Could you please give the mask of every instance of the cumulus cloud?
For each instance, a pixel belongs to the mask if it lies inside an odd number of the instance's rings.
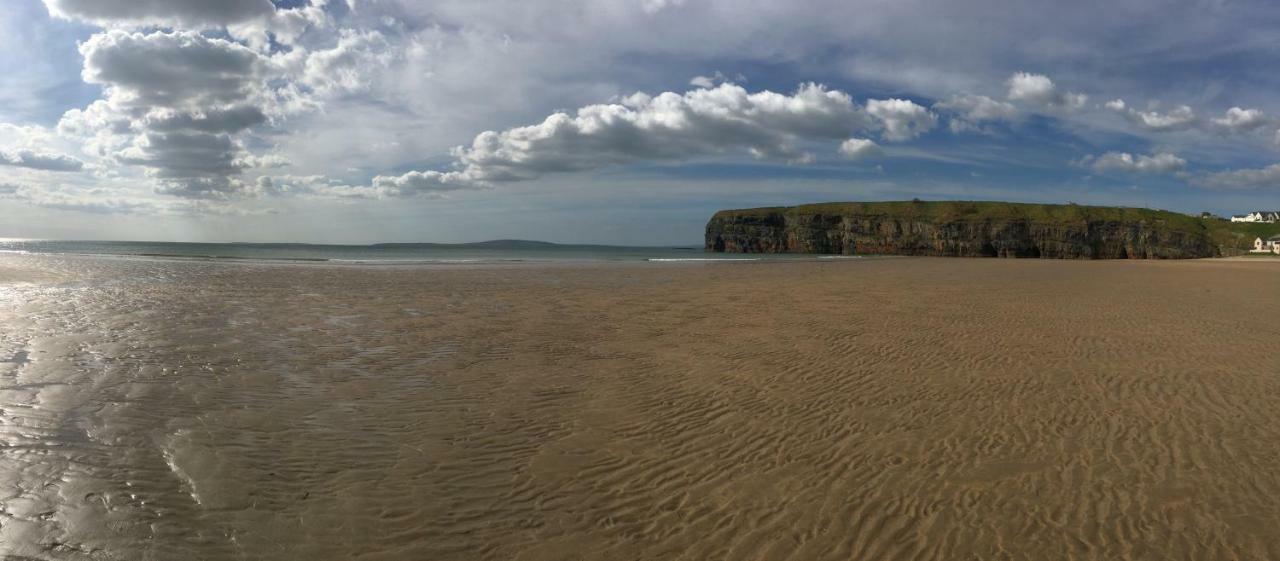
[[[1009,121],[1015,119],[1018,114],[1017,108],[1012,103],[997,100],[982,95],[958,94],[934,104],[933,109],[953,114],[949,120],[949,127],[954,132],[959,132],[977,129],[981,123],[992,121]]]
[[[852,160],[857,160],[869,158],[881,155],[883,151],[881,147],[873,141],[868,139],[850,138],[841,143],[838,150],[845,157]]]
[[[368,199],[379,198],[382,194],[367,186],[352,186],[322,175],[279,175],[275,176],[261,176],[256,179],[251,188],[255,195],[270,197],[309,197],[343,199]]]
[[[1256,130],[1269,124],[1269,120],[1263,112],[1257,109],[1243,109],[1239,107],[1230,107],[1222,117],[1211,119],[1212,124],[1221,130],[1229,132],[1247,132]]]
[[[472,179],[463,172],[411,171],[400,175],[378,175],[367,185],[353,185],[321,175],[289,175],[259,176],[250,188],[255,195],[271,197],[304,197],[338,199],[428,198],[438,198],[451,191],[482,189],[487,186]]]
[[[887,140],[897,142],[911,140],[934,128],[937,123],[937,117],[926,108],[909,100],[897,99],[877,100],[873,99],[867,101],[866,112],[879,120],[884,128],[883,137]]]
[[[84,162],[76,158],[61,154],[30,151],[32,150],[22,150],[10,151],[0,150],[0,165],[22,167],[39,170],[63,172],[78,171],[84,169]]]
[[[244,41],[252,47],[261,51],[270,50],[270,38],[281,44],[294,45],[304,33],[310,29],[318,29],[330,27],[331,21],[324,8],[327,0],[313,0],[310,4],[289,8],[277,9],[265,18],[255,18],[242,22],[228,25],[227,29],[231,36]]]
[[[1151,155],[1135,155],[1125,152],[1116,152],[1112,151],[1095,158],[1087,158],[1082,162],[1098,173],[1114,172],[1157,174],[1178,172],[1186,168],[1186,160],[1171,153],[1164,152]]]
[[[172,106],[199,107],[215,106],[244,100],[253,94],[263,75],[265,59],[256,52],[235,42],[183,31],[146,33],[112,30],[94,35],[79,47],[84,59],[83,78],[86,82],[105,86],[112,103],[129,107]]]
[[[1186,130],[1197,125],[1197,117],[1193,109],[1186,105],[1180,105],[1167,112],[1162,113],[1155,109],[1144,111],[1129,107],[1121,98],[1106,102],[1105,107],[1121,114],[1132,123],[1142,129],[1154,132],[1164,132]]]
[[[853,132],[876,126],[848,94],[815,84],[803,84],[791,95],[765,91],[750,93],[740,86],[726,83],[713,88],[698,89],[683,93],[666,92],[656,96],[636,94],[612,104],[591,105],[578,109],[575,114],[555,113],[539,124],[481,133],[469,145],[453,150],[459,174],[414,178],[415,185],[429,186],[529,179],[553,172],[581,171],[641,161],[678,161],[741,150],[757,158],[793,162],[812,158],[796,145],[802,141],[833,141],[846,138]]]
[[[413,196],[431,196],[450,191],[476,188],[477,184],[464,172],[411,171],[398,176],[384,176],[380,175],[373,178],[372,187],[379,195],[400,197]]]
[[[1280,164],[1274,164],[1263,168],[1230,170],[1206,174],[1195,179],[1194,183],[1205,187],[1227,189],[1248,189],[1271,188],[1280,186]]]
[[[305,61],[302,82],[320,93],[349,92],[358,91],[367,87],[366,73],[369,66],[384,66],[390,61],[391,55],[390,47],[384,36],[376,31],[366,31],[342,30],[337,43],[333,48],[316,51],[309,54]]]
[[[84,81],[104,86],[104,99],[65,113],[57,128],[62,134],[79,138],[87,152],[124,165],[140,166],[155,180],[157,192],[194,199],[221,199],[251,193],[253,187],[238,179],[246,169],[277,166],[280,160],[252,154],[241,139],[245,132],[318,107],[318,100],[363,88],[368,68],[384,65],[390,58],[388,43],[378,31],[341,31],[332,47],[308,50],[298,46],[286,52],[265,54],[235,40],[188,31],[131,31],[111,29],[94,35],[79,46],[84,59],[82,74]]]
[[[1071,110],[1078,109],[1084,106],[1088,98],[1086,94],[1060,91],[1054,83],[1048,76],[1023,72],[1019,72],[1012,75],[1006,82],[1008,99],[1022,102],[1048,109],[1060,109]]]
[[[236,194],[244,185],[235,177],[252,163],[251,157],[234,135],[268,120],[263,107],[270,96],[264,85],[269,65],[266,57],[236,42],[185,31],[143,33],[111,30],[93,36],[79,47],[84,59],[84,81],[105,86],[105,98],[85,110],[66,113],[59,130],[91,136],[101,153],[123,164],[143,166],[156,181],[158,192],[190,198],[224,198]]]
[[[1135,122],[1144,128],[1155,131],[1183,130],[1194,126],[1196,119],[1195,113],[1189,106],[1181,105],[1166,113],[1162,114],[1156,111],[1132,111],[1128,114]]]

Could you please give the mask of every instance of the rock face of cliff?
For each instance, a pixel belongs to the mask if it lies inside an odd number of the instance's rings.
[[[809,253],[859,255],[903,255],[1093,259],[1170,259],[1212,257],[1235,251],[1216,240],[1210,225],[1197,218],[1171,212],[1126,208],[974,202],[913,202],[841,203],[789,207],[722,211],[715,214],[707,224],[705,243],[709,251],[751,253]]]

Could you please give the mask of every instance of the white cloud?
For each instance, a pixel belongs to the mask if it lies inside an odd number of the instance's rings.
[[[11,151],[0,150],[0,165],[22,167],[39,170],[64,172],[71,171],[81,171],[84,167],[84,162],[76,158],[61,154],[24,150]]]
[[[1059,91],[1053,81],[1045,75],[1019,72],[1012,75],[1006,82],[1008,99],[1022,102],[1047,109],[1056,109],[1075,110],[1084,106],[1088,98],[1086,94]]]
[[[839,147],[839,152],[848,159],[855,160],[864,159],[881,155],[883,152],[882,148],[872,140],[866,139],[850,138],[841,143]]]
[[[1212,118],[1211,122],[1220,129],[1229,132],[1246,132],[1256,130],[1267,125],[1270,121],[1263,112],[1257,109],[1243,109],[1239,107],[1230,107],[1221,118]]]
[[[1263,168],[1230,170],[1206,174],[1196,179],[1195,183],[1206,187],[1228,189],[1248,189],[1271,188],[1280,186],[1280,164],[1274,164]]]
[[[712,88],[721,83],[732,82],[743,83],[747,81],[746,77],[740,73],[731,78],[722,72],[717,70],[712,75],[700,75],[690,79],[689,84],[699,88]]]
[[[683,5],[686,0],[642,0],[642,8],[645,13],[654,14],[670,7],[677,7]]]
[[[373,178],[372,183],[373,188],[383,195],[400,197],[411,196],[428,196],[450,191],[478,188],[478,184],[464,172],[411,171],[398,176],[384,176],[380,175]]]
[[[277,9],[266,18],[257,18],[238,23],[227,25],[228,33],[235,38],[244,41],[257,50],[265,52],[269,51],[271,38],[280,43],[290,45],[297,43],[303,34],[309,30],[326,28],[331,25],[331,20],[323,8],[327,2],[320,0],[312,0],[311,4],[285,9]]]
[[[926,108],[909,100],[898,99],[878,100],[873,99],[867,101],[866,112],[879,120],[884,128],[883,137],[890,141],[905,141],[913,139],[934,128],[937,123],[937,117]]]
[[[1198,121],[1195,113],[1192,108],[1186,105],[1180,105],[1165,113],[1160,112],[1154,108],[1147,111],[1143,111],[1128,107],[1122,98],[1106,102],[1105,107],[1121,114],[1132,123],[1142,129],[1154,132],[1164,132],[1185,130],[1195,127]]]
[[[691,79],[689,83],[691,85],[700,88],[711,88],[715,86],[716,80],[712,77],[699,75]]]
[[[345,29],[340,32],[338,42],[333,48],[311,52],[306,58],[302,82],[314,90],[326,94],[356,92],[368,87],[367,74],[371,66],[385,67],[390,61],[393,55],[389,45],[384,36],[375,30],[361,32]]]
[[[251,188],[255,195],[275,197],[299,197],[341,199],[424,198],[438,198],[448,192],[485,189],[486,185],[471,178],[464,172],[411,171],[397,176],[376,175],[369,185],[352,185],[321,175],[298,176],[288,175],[261,176],[257,178]]]
[[[978,129],[981,123],[991,121],[1010,121],[1016,119],[1018,115],[1018,109],[1012,103],[996,100],[983,95],[957,94],[943,101],[934,104],[933,109],[952,113],[948,125],[953,132],[960,132]]]
[[[852,132],[871,128],[874,124],[848,94],[815,84],[804,84],[791,96],[768,91],[752,93],[735,84],[722,84],[716,88],[698,89],[683,93],[666,92],[656,96],[634,95],[616,104],[591,105],[578,109],[576,114],[554,113],[539,124],[477,134],[470,146],[455,148],[459,176],[431,176],[415,179],[431,186],[463,179],[470,182],[508,181],[534,178],[547,173],[591,170],[607,166],[642,161],[679,161],[740,150],[762,159],[802,163],[811,157],[797,147],[797,142],[844,139]]]
[[[1130,173],[1146,173],[1150,174],[1171,173],[1183,170],[1186,166],[1186,160],[1171,153],[1164,152],[1151,155],[1135,155],[1125,152],[1108,152],[1095,158],[1086,158],[1082,163],[1089,165],[1095,172],[1102,173],[1115,171]]]
[[[1162,114],[1156,111],[1131,111],[1129,114],[1137,124],[1149,130],[1158,131],[1183,130],[1192,127],[1195,123],[1196,117],[1194,112],[1189,106],[1181,105],[1166,113]]]

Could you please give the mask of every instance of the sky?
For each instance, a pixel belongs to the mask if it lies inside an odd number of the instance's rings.
[[[634,245],[699,243],[707,217],[719,209],[855,200],[995,200],[1135,206],[1228,215],[1280,206],[1280,49],[1280,6],[1269,1],[1191,0],[1023,1],[807,0],[6,0],[0,33],[0,237],[34,238],[347,243],[473,241],[510,238]]]

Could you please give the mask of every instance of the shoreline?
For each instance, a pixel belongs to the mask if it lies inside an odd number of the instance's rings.
[[[26,258],[34,259],[174,263],[317,267],[411,269],[437,270],[483,268],[489,269],[554,267],[675,266],[698,264],[767,264],[774,265],[916,259],[991,262],[1063,262],[1084,263],[1117,262],[1137,263],[1218,262],[1280,262],[1280,256],[1264,255],[1247,255],[1182,259],[1063,259],[888,255],[788,254],[730,254],[742,257],[617,259],[432,259],[373,259],[361,260],[314,258],[273,258],[139,254],[71,253],[0,251],[0,265],[7,261],[19,262]]]

